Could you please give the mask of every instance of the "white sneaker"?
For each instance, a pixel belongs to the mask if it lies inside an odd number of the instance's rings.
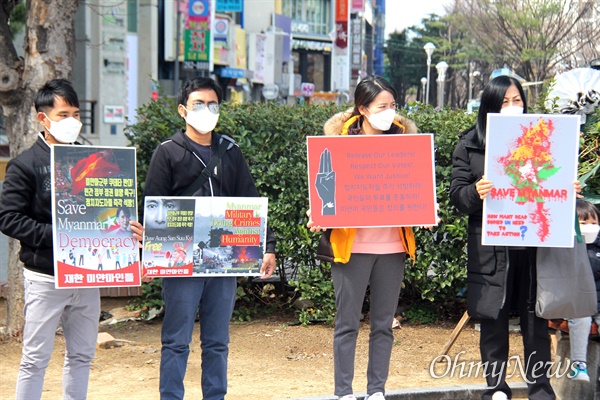
[[[573,362],[572,370],[569,376],[575,381],[577,381],[590,382],[590,378],[588,374],[587,369],[586,363],[582,362],[575,362],[574,364]]]
[[[350,394],[346,395],[342,397],[338,397],[339,400],[357,400],[355,396],[353,394]]]
[[[377,392],[372,395],[367,396],[365,399],[366,400],[385,400],[385,398],[382,392]]]
[[[492,399],[493,400],[508,400],[508,398],[507,394],[501,391],[497,391],[493,394]]]

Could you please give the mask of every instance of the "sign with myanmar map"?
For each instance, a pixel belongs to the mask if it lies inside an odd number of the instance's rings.
[[[542,115],[526,114],[515,116],[488,114],[486,138],[485,169],[485,178],[493,183],[493,188],[484,201],[482,245],[542,247],[573,247],[576,195],[572,184],[577,178],[577,167],[580,123],[579,116],[565,115]]]

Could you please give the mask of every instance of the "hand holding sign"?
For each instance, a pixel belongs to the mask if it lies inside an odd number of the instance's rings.
[[[335,173],[332,168],[331,153],[326,147],[320,155],[319,171],[316,176],[315,186],[318,194],[322,201],[322,215],[336,215],[335,202]]]

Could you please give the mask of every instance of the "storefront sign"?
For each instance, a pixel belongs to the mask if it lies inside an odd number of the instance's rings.
[[[220,72],[220,76],[222,77],[231,78],[245,78],[246,76],[246,70],[244,69],[232,68],[227,67],[225,68],[221,68]]]
[[[352,2],[352,12],[360,12],[364,10],[364,0],[351,0]]]
[[[331,42],[323,42],[307,40],[293,39],[292,43],[293,49],[300,49],[309,50],[320,51],[331,52]]]
[[[216,11],[219,12],[242,12],[243,10],[243,0],[216,0]]]
[[[184,59],[187,61],[203,61],[208,62],[210,57],[210,38],[211,32],[207,30],[192,30],[186,29],[184,33],[185,41]]]
[[[125,115],[124,106],[120,105],[105,105],[104,108],[104,123],[125,123]]]
[[[303,97],[312,97],[314,93],[315,85],[312,83],[302,82],[301,85],[301,92]]]
[[[189,0],[189,4],[188,19],[191,21],[209,21],[209,0]]]

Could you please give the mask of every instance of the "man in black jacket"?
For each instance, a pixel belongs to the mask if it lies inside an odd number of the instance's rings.
[[[145,187],[145,196],[180,196],[184,195],[205,196],[258,197],[258,193],[247,164],[239,148],[231,138],[213,132],[219,117],[219,105],[222,100],[222,90],[216,82],[209,78],[197,78],[184,83],[179,92],[178,112],[186,121],[186,130],[175,134],[156,149],[149,166]],[[162,292],[165,305],[165,313],[162,329],[162,348],[160,372],[160,387],[161,399],[184,399],[184,380],[196,314],[199,309],[201,331],[202,365],[202,387],[204,400],[223,400],[227,391],[227,366],[229,335],[229,324],[233,311],[236,294],[236,277],[174,277],[162,279]],[[276,268],[275,255],[275,237],[268,228],[263,264],[260,271],[264,278],[270,277]],[[219,148],[223,142],[226,150],[217,164],[210,160],[220,155]],[[201,181],[196,180],[204,170],[206,178]],[[206,165],[211,165],[210,170],[205,172]]]
[[[66,345],[65,360],[63,370],[63,399],[82,399],[86,398],[91,361],[94,356],[100,307],[99,292],[97,288],[73,289],[55,289],[51,202],[50,145],[73,143],[79,134],[81,127],[78,97],[70,83],[62,78],[48,81],[39,91],[34,99],[38,120],[44,128],[34,145],[8,163],[0,204],[0,230],[7,235],[21,241],[20,259],[24,263],[25,305],[25,324],[23,334],[23,353],[17,381],[16,400],[33,400],[41,398],[45,371],[53,351],[55,331],[60,319],[62,323]]]

